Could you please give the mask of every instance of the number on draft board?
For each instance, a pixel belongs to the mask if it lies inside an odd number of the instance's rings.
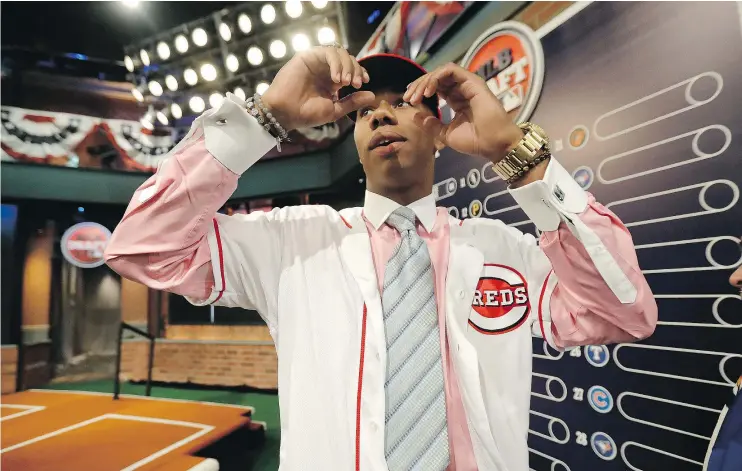
[[[570,356],[578,358],[581,357],[581,348],[579,347],[577,347],[570,351]]]
[[[587,446],[588,442],[586,433],[580,432],[581,431],[576,431],[576,443],[583,446]]]
[[[584,390],[583,388],[574,387],[573,390],[573,399],[576,401],[581,401],[583,400]]]

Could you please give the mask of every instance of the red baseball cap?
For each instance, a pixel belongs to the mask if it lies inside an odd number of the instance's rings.
[[[358,61],[360,65],[366,69],[370,79],[368,83],[364,83],[360,89],[356,89],[351,86],[342,87],[337,94],[340,99],[357,91],[374,91],[386,89],[398,92],[404,92],[409,84],[428,73],[423,67],[408,58],[393,54],[374,54],[363,58]],[[430,109],[435,116],[441,119],[438,96],[434,95],[428,98],[423,98],[422,103]],[[355,122],[356,116],[356,111],[346,115]]]

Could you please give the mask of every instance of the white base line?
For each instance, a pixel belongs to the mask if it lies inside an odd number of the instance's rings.
[[[581,11],[591,4],[593,1],[578,1],[569,6],[563,11],[543,25],[535,32],[536,36],[541,39]]]
[[[254,407],[225,403],[220,403],[180,399],[158,398],[160,397],[143,396],[128,394],[120,394],[119,397],[147,400],[193,404],[202,404],[212,406],[217,406],[235,408],[240,409],[254,413],[255,411]],[[30,389],[31,392],[46,393],[58,393],[102,396],[112,396],[112,393],[106,393],[91,391],[81,391],[54,389]]]
[[[0,454],[8,452],[76,429],[107,419],[129,420],[143,422],[156,423],[201,429],[199,431],[125,468],[121,471],[132,471],[143,466],[172,451],[212,431],[216,427],[197,423],[145,417],[116,414],[105,414],[37,437],[1,450]]]
[[[26,409],[21,412],[16,413],[1,417],[0,418],[0,422],[8,420],[30,414],[46,409],[44,406],[21,405],[13,404],[0,404],[0,407],[10,408],[17,409]]]

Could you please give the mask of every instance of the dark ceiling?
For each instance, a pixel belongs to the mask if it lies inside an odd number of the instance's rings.
[[[123,49],[125,45],[141,40],[178,25],[207,16],[211,13],[236,4],[233,2],[168,2],[146,1],[140,2],[137,8],[132,9],[117,1],[95,2],[23,2],[3,1],[1,7],[1,43],[3,47],[16,46],[49,53],[78,53],[94,58],[119,61],[123,59]],[[354,54],[362,47],[395,2],[345,2],[348,22],[349,48]],[[367,20],[376,10],[380,11],[372,25]]]

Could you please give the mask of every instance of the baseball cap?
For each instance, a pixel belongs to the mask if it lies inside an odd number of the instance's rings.
[[[382,53],[367,56],[359,60],[359,64],[367,70],[370,80],[359,89],[348,86],[341,88],[338,92],[338,97],[341,99],[357,91],[374,91],[386,89],[398,92],[404,92],[408,84],[428,73],[423,67],[410,59],[399,55]],[[436,117],[441,118],[437,94],[428,98],[424,97],[422,103],[430,109]],[[355,111],[346,115],[355,122],[356,115]]]

